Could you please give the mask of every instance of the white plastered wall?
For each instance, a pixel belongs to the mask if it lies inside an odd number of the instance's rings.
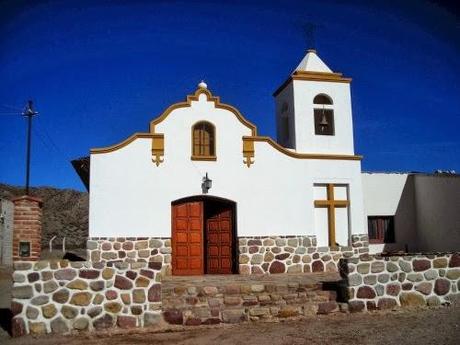
[[[251,135],[250,129],[242,124],[231,111],[223,109],[216,109],[213,102],[208,102],[205,95],[201,94],[198,102],[192,102],[192,106],[173,110],[165,120],[155,127],[156,133],[164,133],[165,143],[164,162],[157,167],[151,160],[151,139],[137,139],[119,150],[109,153],[91,155],[90,237],[137,236],[158,236],[169,237],[171,233],[171,202],[181,198],[201,194],[201,180],[207,171],[214,184],[208,194],[229,199],[237,202],[237,236],[298,235],[317,235],[314,224],[313,187],[314,183],[336,183],[349,185],[350,205],[348,222],[351,233],[362,233],[366,230],[364,226],[360,162],[349,160],[317,160],[292,158],[278,151],[266,142],[255,142],[255,162],[249,169],[243,162],[241,137]],[[191,126],[199,120],[211,121],[216,127],[216,150],[217,162],[191,161]],[[348,226],[341,226],[340,221],[336,228],[338,233],[342,231],[348,232]]]
[[[409,174],[389,173],[362,173],[364,207],[366,218],[369,216],[394,216],[395,221],[394,225],[395,229],[395,243],[383,244],[370,244],[369,248],[371,253],[376,253],[384,251],[390,251],[405,250],[407,245],[408,251],[415,251],[417,247],[416,240],[416,216],[413,180],[409,178]]]
[[[417,221],[417,243],[419,251],[456,251],[460,250],[460,176],[426,175],[415,175],[415,198]]]
[[[295,119],[294,115],[293,92],[293,86],[290,82],[275,98],[276,115],[277,131],[277,142],[283,146],[289,148],[295,148]],[[287,128],[282,124],[284,118],[288,118],[288,126]],[[287,109],[283,114],[283,107],[286,105]]]

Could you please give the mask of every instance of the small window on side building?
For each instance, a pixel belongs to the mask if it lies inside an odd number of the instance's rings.
[[[368,216],[368,229],[369,243],[374,244],[395,243],[394,222],[394,216]]]

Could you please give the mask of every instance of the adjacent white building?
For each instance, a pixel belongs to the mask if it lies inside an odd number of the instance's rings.
[[[364,210],[367,218],[371,253],[386,251],[429,252],[457,251],[460,247],[460,175],[452,173],[437,173],[433,174],[413,173],[363,173]]]

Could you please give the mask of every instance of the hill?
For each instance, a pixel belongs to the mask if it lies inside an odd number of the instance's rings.
[[[88,193],[69,189],[60,189],[49,187],[32,187],[30,193],[30,195],[40,197],[43,201],[42,241],[42,248],[48,248],[49,241],[53,236],[57,236],[53,243],[54,248],[60,247],[63,237],[66,236],[66,248],[70,249],[75,248],[85,248],[88,235]],[[24,188],[0,183],[0,198],[10,199],[24,194]]]

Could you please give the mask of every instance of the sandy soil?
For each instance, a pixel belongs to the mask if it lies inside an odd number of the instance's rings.
[[[166,344],[221,344],[225,345],[254,344],[332,344],[336,345],[369,344],[434,344],[439,345],[460,343],[460,306],[451,306],[431,309],[349,314],[340,314],[274,323],[249,323],[237,325],[223,325],[212,328],[200,327],[179,331],[160,333],[153,333],[147,329],[140,329],[121,332],[115,331],[93,334],[83,334],[71,336],[44,336],[35,339],[29,336],[15,339],[0,338],[0,343],[7,344],[38,345],[59,344],[76,345],[108,344],[113,345],[128,344],[132,345],[141,344],[153,344],[157,345]]]

